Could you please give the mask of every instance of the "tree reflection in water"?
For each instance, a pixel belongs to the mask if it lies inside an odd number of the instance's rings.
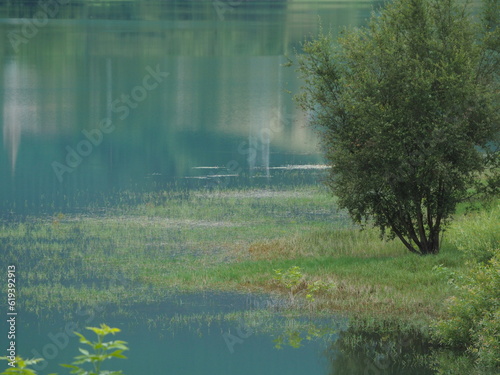
[[[287,320],[287,327],[273,340],[276,348],[280,349],[284,347],[301,348],[309,341],[324,340],[326,347],[324,354],[329,364],[329,375],[350,375],[354,374],[371,375],[444,375],[452,374],[493,375],[499,373],[486,369],[481,369],[475,366],[473,358],[467,355],[464,351],[445,349],[432,344],[430,335],[413,328],[405,328],[395,324],[380,323],[376,324],[352,321],[348,323],[348,328],[344,325],[326,324],[316,324],[312,322],[300,324],[296,321],[293,325]]]
[[[428,339],[415,330],[404,331],[394,328],[367,327],[362,325],[354,325],[339,334],[338,339],[331,343],[325,353],[331,365],[331,374],[340,375],[360,374],[381,375],[426,375],[435,373],[429,366],[432,349],[428,343]]]

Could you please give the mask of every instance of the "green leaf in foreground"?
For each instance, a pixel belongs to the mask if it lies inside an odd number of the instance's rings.
[[[114,334],[121,331],[117,328],[112,328],[102,323],[100,327],[87,327],[87,329],[93,331],[97,336],[97,341],[92,342],[83,335],[79,333],[75,332],[80,338],[80,342],[89,346],[92,351],[89,351],[85,349],[79,348],[81,355],[75,357],[75,361],[71,364],[63,364],[63,367],[70,368],[72,374],[83,375],[117,375],[123,373],[120,371],[107,371],[101,370],[102,363],[106,360],[114,358],[126,358],[122,353],[128,349],[126,341],[117,340],[115,341],[103,342],[104,337],[110,334]],[[90,371],[80,366],[87,363],[90,363],[91,370]]]

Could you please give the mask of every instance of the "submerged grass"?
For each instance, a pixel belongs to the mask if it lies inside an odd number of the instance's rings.
[[[196,191],[187,193],[163,192],[144,196],[137,205],[124,205],[97,215],[60,215],[33,218],[17,223],[2,223],[0,229],[0,246],[3,252],[2,263],[16,264],[21,285],[19,298],[24,301],[25,309],[36,312],[53,309],[64,311],[76,305],[122,304],[161,301],[166,292],[194,292],[206,290],[288,293],[275,279],[275,270],[299,266],[303,277],[297,291],[297,308],[305,312],[332,311],[363,317],[376,316],[424,326],[430,321],[444,314],[443,301],[453,293],[445,277],[433,271],[433,267],[442,265],[452,270],[460,270],[464,263],[464,254],[458,250],[460,234],[479,236],[478,241],[491,235],[490,230],[478,231],[475,220],[494,222],[500,215],[497,206],[476,213],[460,214],[445,235],[440,255],[423,257],[410,254],[397,242],[382,241],[375,229],[358,230],[348,219],[346,213],[338,209],[334,200],[326,191],[311,187],[285,191],[259,190]],[[306,300],[307,287],[317,281],[328,283],[336,287],[316,293],[314,300]]]

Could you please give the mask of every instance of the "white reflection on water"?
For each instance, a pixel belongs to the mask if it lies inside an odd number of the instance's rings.
[[[33,72],[29,68],[20,66],[19,61],[12,59],[5,64],[4,77],[3,124],[3,143],[8,155],[10,161],[12,174],[15,174],[17,158],[21,142],[22,133],[28,131],[32,131],[38,127],[37,115],[38,111],[36,101],[31,88],[36,85],[36,78]]]

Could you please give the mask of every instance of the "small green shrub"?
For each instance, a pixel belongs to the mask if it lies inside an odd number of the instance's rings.
[[[275,274],[275,278],[274,279],[284,286],[289,290],[289,294],[292,304],[294,301],[296,292],[299,286],[303,280],[304,276],[299,267],[298,266],[294,266],[287,269],[289,270],[283,271],[280,269],[274,270]]]
[[[314,302],[315,300],[314,296],[322,292],[326,292],[329,291],[335,287],[335,284],[331,282],[328,283],[321,280],[317,280],[313,282],[308,284],[307,289],[306,299],[311,302]]]
[[[128,349],[126,342],[118,340],[115,341],[103,342],[103,338],[109,334],[114,334],[121,331],[117,328],[112,328],[102,323],[100,328],[94,327],[86,327],[97,335],[97,341],[93,342],[89,341],[86,337],[79,333],[74,333],[80,337],[80,343],[90,346],[91,352],[85,349],[79,348],[81,355],[75,357],[75,361],[71,364],[62,364],[61,366],[71,369],[70,373],[80,375],[123,375],[122,371],[115,371],[101,370],[102,363],[106,360],[114,358],[126,358],[122,353]],[[27,367],[43,360],[39,359],[25,360],[17,356],[15,363],[16,367],[10,367],[0,374],[1,375],[36,375],[37,372]],[[91,369],[87,370],[79,365],[90,364]],[[0,357],[2,359],[10,361],[7,357]]]
[[[477,358],[478,363],[486,367],[500,367],[500,247],[492,251],[493,257],[487,262],[470,261],[468,270],[460,274],[454,275],[451,281],[457,288],[457,295],[448,300],[448,318],[438,321],[434,326],[434,334],[438,342],[449,346],[464,347]]]
[[[94,351],[90,353],[87,349],[78,348],[82,355],[76,356],[73,364],[63,364],[62,366],[73,370],[69,373],[80,375],[121,375],[122,371],[101,371],[101,366],[103,361],[114,358],[126,358],[122,353],[126,350],[128,350],[127,343],[120,340],[105,342],[103,342],[103,338],[109,334],[114,334],[121,331],[117,328],[112,328],[102,323],[100,328],[92,327],[86,328],[97,334],[97,342],[92,342],[79,333],[75,332],[80,338],[80,342],[89,346]],[[90,372],[79,365],[85,364],[87,363],[91,364],[92,369]]]
[[[321,280],[317,280],[313,282],[308,282],[306,277],[298,266],[294,266],[283,272],[281,269],[274,270],[275,274],[274,279],[280,284],[288,289],[291,302],[294,303],[296,295],[305,289],[305,296],[307,301],[311,303],[315,301],[315,295],[320,293],[329,291],[335,287],[335,284],[331,282],[325,282]]]

